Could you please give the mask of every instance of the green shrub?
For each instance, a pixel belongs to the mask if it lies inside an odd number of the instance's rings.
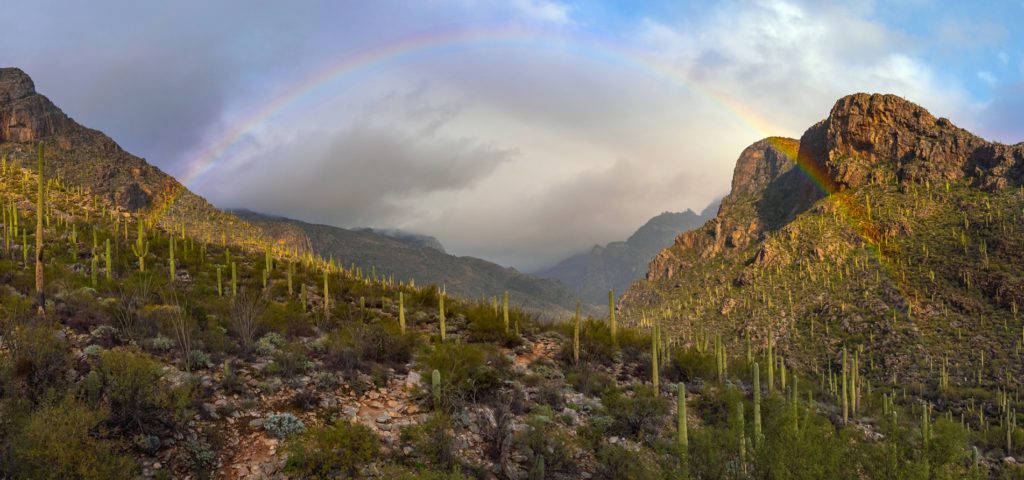
[[[541,457],[543,459],[546,472],[556,472],[561,473],[574,472],[576,467],[573,459],[576,448],[575,444],[567,432],[556,423],[549,408],[543,407],[538,409],[537,413],[531,414],[526,421],[527,428],[515,434],[515,442],[528,450],[528,465],[536,465]]]
[[[326,358],[329,364],[346,371],[367,370],[374,364],[382,364],[390,367],[401,368],[411,360],[413,353],[420,344],[419,337],[414,332],[401,333],[396,321],[384,321],[367,324],[347,324],[330,333],[326,341],[327,351]]]
[[[491,305],[480,303],[476,303],[470,306],[453,308],[452,314],[461,313],[467,318],[469,332],[468,341],[478,343],[486,342],[495,343],[511,349],[523,343],[522,339],[515,334],[513,320],[510,315],[510,324],[506,332],[504,318],[500,310],[496,315]]]
[[[498,392],[504,381],[510,374],[510,360],[496,347],[489,344],[470,344],[442,343],[427,352],[421,357],[424,385],[429,390],[432,370],[440,371],[441,381],[440,393],[442,406],[448,410],[470,403],[478,403],[488,399]]]
[[[9,350],[9,354],[0,358],[4,383],[4,390],[7,396],[34,404],[42,401],[47,394],[62,389],[66,382],[65,374],[69,366],[69,358],[63,333],[55,326],[44,323],[40,324],[30,323],[15,327],[5,337],[5,343]]]
[[[369,428],[360,424],[341,421],[333,425],[310,429],[303,435],[289,442],[286,449],[288,455],[285,466],[285,472],[303,477],[318,478],[352,477],[356,475],[359,468],[373,460],[378,454],[380,447],[378,438]]]
[[[454,440],[451,430],[451,419],[442,412],[435,412],[429,416],[422,423],[405,427],[401,430],[400,439],[403,445],[411,447],[414,455],[420,466],[427,465],[448,470],[455,464],[455,453]]]
[[[291,377],[297,374],[304,372],[310,367],[310,363],[308,359],[308,349],[300,342],[296,341],[287,344],[283,347],[273,353],[273,361],[268,365],[267,369],[268,373],[275,374],[279,374],[285,377]]]
[[[58,404],[43,407],[30,414],[13,434],[8,443],[9,455],[7,469],[12,478],[53,479],[96,479],[131,478],[135,476],[136,465],[131,458],[118,454],[118,446],[114,442],[97,438],[93,433],[104,418],[104,413],[89,408],[71,399],[66,399]]]
[[[170,389],[161,381],[162,373],[162,365],[145,354],[122,349],[101,352],[98,370],[103,381],[103,389],[110,411],[109,424],[129,431],[144,430],[149,426],[158,427],[168,426],[178,415],[178,410],[188,403],[188,386]]]
[[[659,434],[665,422],[665,417],[669,410],[668,402],[657,394],[651,387],[644,385],[638,385],[632,397],[616,389],[606,392],[602,397],[602,403],[606,413],[614,420],[609,432],[616,435],[651,440]]]
[[[626,449],[618,445],[607,444],[600,447],[596,454],[598,466],[598,477],[610,480],[624,479],[639,480],[653,480],[663,478],[657,464],[642,451],[638,452]]]
[[[291,413],[275,413],[268,416],[263,423],[263,429],[271,436],[277,438],[286,438],[303,433],[306,429],[304,423]]]

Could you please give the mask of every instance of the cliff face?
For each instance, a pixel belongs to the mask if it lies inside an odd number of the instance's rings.
[[[711,258],[726,252],[744,247],[757,240],[767,231],[777,228],[809,206],[822,195],[821,191],[795,167],[799,143],[792,138],[772,137],[757,142],[746,148],[737,159],[730,193],[723,199],[717,216],[699,228],[679,235],[673,245],[663,250],[650,262],[646,279],[650,281],[659,281],[672,278],[680,269],[687,268],[687,261],[679,254],[685,251],[697,251],[702,259]]]
[[[939,184],[967,177],[977,187],[990,190],[1003,188],[1018,183],[1024,171],[1024,145],[1009,146],[987,141],[953,125],[948,119],[935,117],[923,108],[895,95],[865,94],[859,93],[839,99],[826,119],[808,130],[801,139],[801,156],[822,167],[837,188],[853,188],[894,179],[904,183],[910,182]]]

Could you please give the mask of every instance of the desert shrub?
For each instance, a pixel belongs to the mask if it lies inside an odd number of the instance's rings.
[[[629,396],[617,389],[610,390],[602,396],[602,403],[606,413],[614,420],[609,430],[612,434],[640,439],[652,439],[656,437],[664,423],[669,407],[667,401],[658,395],[651,387],[644,385],[636,386],[633,396]]]
[[[527,428],[514,435],[516,443],[525,448],[528,454],[528,465],[536,465],[541,457],[543,459],[546,472],[554,472],[565,473],[575,471],[574,454],[576,447],[568,433],[555,422],[553,415],[549,408],[543,407],[538,409],[537,413],[531,414],[526,421]]]
[[[662,371],[667,381],[674,382],[684,381],[688,382],[695,378],[717,378],[717,366],[713,354],[701,354],[694,348],[682,348],[672,350],[666,366]]]
[[[373,460],[380,450],[379,439],[369,428],[360,424],[341,421],[331,426],[312,428],[300,437],[288,442],[285,469],[287,473],[310,478],[334,478],[339,476],[343,478],[355,476],[359,468]]]
[[[467,344],[443,343],[431,349],[420,358],[423,369],[423,376],[425,387],[430,390],[432,370],[438,370],[441,377],[441,400],[443,409],[452,409],[468,403],[477,403],[488,399],[499,390],[503,382],[509,376],[510,362],[497,347],[487,344]]]
[[[200,350],[193,350],[188,352],[188,355],[186,359],[189,369],[205,369],[210,365],[211,361],[210,355]]]
[[[409,362],[420,341],[416,333],[408,332],[402,335],[396,321],[384,321],[370,324],[347,324],[330,333],[326,341],[327,350],[326,359],[331,365],[346,371],[367,369],[375,363],[395,367],[402,367]]]
[[[565,403],[563,394],[564,382],[556,380],[543,382],[539,387],[536,398],[539,403],[549,406],[556,410],[560,410],[564,407]]]
[[[98,438],[93,433],[104,418],[104,413],[89,408],[71,399],[66,399],[59,403],[41,408],[30,414],[10,438],[7,465],[3,468],[12,478],[61,479],[75,478],[83,479],[133,478],[136,467],[133,460],[117,453],[119,447],[114,442]]]
[[[287,343],[287,341],[279,334],[275,332],[270,332],[261,337],[255,344],[255,350],[258,355],[265,356],[270,356]]]
[[[143,345],[151,351],[160,352],[165,352],[171,350],[175,345],[174,341],[168,337],[163,335],[157,335],[157,336],[146,340]]]
[[[150,426],[170,426],[183,408],[189,401],[188,385],[173,390],[162,382],[162,365],[145,354],[120,349],[101,352],[98,370],[103,382],[103,389],[110,412],[109,424],[128,430],[145,429]]]
[[[419,466],[428,465],[441,469],[449,470],[455,463],[455,453],[454,438],[451,432],[451,419],[442,412],[436,412],[428,416],[424,422],[402,428],[400,435],[400,440],[402,444],[411,448]]]
[[[55,326],[45,323],[30,323],[14,327],[4,338],[9,354],[0,358],[4,383],[4,390],[8,395],[34,404],[39,402],[49,393],[59,391],[66,383],[65,376],[69,363],[64,334]]]
[[[663,478],[657,463],[642,451],[638,452],[630,450],[618,445],[607,444],[600,447],[596,453],[598,468],[598,477],[610,480],[624,479],[639,480],[653,480]]]
[[[588,395],[600,394],[610,388],[615,384],[614,380],[607,374],[597,369],[593,364],[587,363],[581,363],[580,365],[574,366],[570,366],[566,368],[566,381],[571,385],[579,392]]]
[[[272,362],[268,365],[267,370],[269,373],[282,375],[286,377],[290,377],[305,371],[310,367],[310,363],[307,358],[308,354],[308,349],[300,342],[292,342],[287,344],[279,350],[274,352]]]
[[[263,426],[264,430],[271,436],[277,438],[287,438],[302,433],[306,430],[303,422],[291,413],[275,413],[268,416],[265,420]]]
[[[268,302],[267,308],[263,313],[261,323],[263,327],[272,332],[278,332],[290,337],[304,336],[310,336],[313,332],[312,324],[303,313],[300,303],[294,302],[280,303],[274,302]]]
[[[467,307],[457,308],[453,312],[462,313],[467,319],[469,333],[468,337],[469,341],[478,343],[483,342],[489,342],[512,348],[522,344],[522,339],[514,333],[514,327],[511,315],[508,330],[505,329],[504,318],[500,310],[496,315],[492,306],[484,303],[477,303]]]
[[[195,474],[200,478],[209,478],[210,474],[216,466],[217,454],[209,443],[198,438],[189,438],[184,444],[184,457],[185,463],[189,470]]]

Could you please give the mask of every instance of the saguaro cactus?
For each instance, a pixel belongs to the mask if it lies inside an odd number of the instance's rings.
[[[35,252],[35,279],[36,301],[38,308],[38,315],[43,316],[45,312],[44,276],[43,259],[43,223],[45,204],[44,171],[44,144],[40,142],[38,148],[37,212],[36,225]]]
[[[234,299],[237,295],[237,268],[235,262],[231,262],[231,284],[232,298]]]
[[[509,309],[508,294],[508,290],[505,290],[504,294],[503,303],[503,313],[504,327],[505,333],[508,333],[510,324],[509,317]]]
[[[222,267],[219,265],[217,265],[216,268],[217,288],[218,296],[223,297]]]
[[[404,335],[406,332],[406,322],[404,304],[404,296],[403,292],[399,292],[399,320],[400,332]]]
[[[681,451],[685,453],[688,446],[688,437],[686,413],[686,387],[684,382],[678,382],[678,396],[677,400],[678,404],[677,420],[678,424],[678,445]]]
[[[651,337],[651,349],[652,385],[656,394],[659,392],[659,364],[658,353],[659,331],[659,324],[656,319],[652,328]]]
[[[112,261],[110,240],[109,238],[105,240],[105,274],[108,281],[112,279]]]
[[[438,369],[433,369],[431,378],[432,386],[432,392],[434,401],[434,405],[435,409],[440,408],[441,402],[441,375]]]
[[[847,352],[845,348],[842,351],[842,378],[841,382],[843,417],[843,423],[844,425],[848,423],[849,413],[849,409],[847,377],[848,376],[847,369]]]
[[[323,272],[323,303],[324,313],[325,319],[329,317],[330,312],[329,299],[329,277],[326,268]]]
[[[439,322],[440,338],[441,342],[444,342],[446,338],[446,320],[444,300],[445,296],[445,292],[441,290],[439,297]]]
[[[173,235],[169,237],[169,269],[170,281],[174,282],[175,278],[176,269],[175,252],[175,238]]]
[[[145,258],[148,254],[149,248],[148,240],[145,239],[144,225],[142,219],[139,219],[137,233],[137,238],[135,243],[132,247],[132,251],[139,261],[139,272],[145,272]]]
[[[754,436],[753,441],[756,446],[760,445],[762,433],[761,416],[761,395],[760,388],[759,367],[759,363],[753,363],[753,378],[752,382],[753,398],[753,420]]]

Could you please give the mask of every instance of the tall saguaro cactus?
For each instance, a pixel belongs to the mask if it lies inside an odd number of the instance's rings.
[[[847,363],[847,352],[845,347],[842,352],[842,395],[843,421],[844,425],[848,423],[849,413],[848,386],[847,383],[848,370]]]
[[[112,268],[112,262],[110,240],[109,238],[105,240],[105,274],[108,281],[112,280],[113,271]]]
[[[446,325],[445,304],[444,300],[445,296],[445,292],[442,290],[439,296],[439,320],[440,338],[441,342],[444,342],[446,338]]]
[[[652,328],[651,337],[651,349],[652,385],[656,394],[659,392],[659,382],[660,378],[658,353],[659,341],[659,324],[656,319]]]
[[[43,263],[43,227],[45,203],[44,174],[43,170],[44,166],[44,146],[41,141],[38,146],[38,157],[37,204],[35,250],[35,280],[36,300],[38,307],[38,314],[42,317],[45,313],[44,272]]]
[[[682,453],[685,453],[688,446],[688,437],[686,413],[686,387],[684,382],[678,382],[678,394],[677,398],[678,406],[677,412],[678,420],[678,445]]]
[[[175,253],[175,238],[172,234],[169,238],[169,270],[170,280],[172,283],[175,279],[176,268]]]
[[[510,324],[509,317],[509,309],[508,294],[508,290],[505,290],[504,294],[503,303],[503,311],[504,329],[506,334],[508,333]]]
[[[406,332],[406,322],[404,304],[404,293],[399,291],[399,321],[400,331],[403,336]]]
[[[759,373],[759,363],[753,363],[753,378],[752,382],[753,398],[753,421],[754,437],[753,441],[755,446],[760,445],[762,433],[761,410],[761,397]]]
[[[139,261],[139,268],[140,272],[145,272],[145,258],[148,254],[149,248],[148,240],[145,239],[144,225],[141,217],[138,222],[137,237],[135,244],[132,247],[132,251]]]

